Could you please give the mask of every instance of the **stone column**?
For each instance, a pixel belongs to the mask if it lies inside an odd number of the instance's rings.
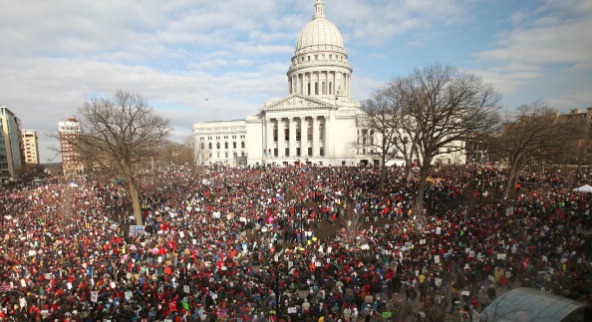
[[[296,137],[296,117],[291,117],[288,119],[289,125],[289,139],[290,137],[289,144],[289,156],[291,157],[295,157]]]
[[[271,118],[266,120],[266,128],[265,126],[266,131],[265,136],[266,134],[266,143],[264,147],[267,158],[269,158],[273,157],[274,144],[273,137],[273,127],[274,129],[273,118],[272,120]],[[271,150],[271,154],[266,154],[270,152]]]
[[[282,118],[277,119],[278,129],[278,141],[277,145],[278,153],[278,158],[280,158],[280,159],[284,157],[284,122]]]
[[[333,111],[330,111],[328,115],[325,120],[325,156],[328,158],[335,158],[335,142],[334,144],[335,138],[334,128],[335,122],[335,115]]]
[[[313,131],[312,140],[312,151],[313,149],[312,157],[314,158],[318,156],[319,154],[319,122],[317,118],[317,116],[313,116],[312,119],[312,133]]]

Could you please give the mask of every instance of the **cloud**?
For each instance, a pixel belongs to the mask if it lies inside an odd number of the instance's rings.
[[[592,63],[590,57],[592,50],[592,39],[589,35],[592,25],[591,15],[592,9],[589,1],[573,1],[549,1],[530,14],[522,13],[511,16],[511,20],[519,17],[522,23],[513,29],[508,29],[500,33],[495,48],[477,53],[476,57],[483,62],[492,63],[494,67],[487,68],[480,73],[508,94],[531,89],[530,95],[543,99],[549,98],[555,102],[565,104],[578,102],[568,97],[581,97],[592,90],[591,79]],[[583,83],[575,83],[573,79],[581,79]],[[562,73],[570,73],[569,77],[565,77]],[[540,89],[549,88],[548,93]],[[583,100],[590,102],[590,98]],[[565,96],[561,98],[556,95]]]
[[[0,104],[7,106],[21,118],[24,128],[38,129],[44,148],[52,144],[42,133],[55,131],[58,122],[76,113],[78,107],[93,94],[111,95],[119,89],[142,94],[156,109],[171,119],[176,138],[191,132],[192,123],[204,120],[237,119],[256,113],[266,100],[284,97],[288,92],[286,74],[299,32],[312,18],[314,1],[262,0],[255,3],[250,0],[204,1],[184,0],[106,0],[102,1],[36,0],[0,0],[0,69],[3,73],[0,91]],[[516,95],[523,93],[539,98],[536,90],[554,94],[548,101],[565,103],[586,101],[585,91],[592,91],[583,85],[592,83],[589,76],[592,63],[587,57],[592,50],[587,32],[592,27],[587,19],[592,11],[591,1],[547,1],[534,10],[522,10],[505,16],[506,23],[492,47],[471,57],[446,48],[461,64],[474,58],[479,61],[468,68],[498,86],[505,94]],[[470,28],[480,20],[471,14],[481,1],[445,0],[375,0],[364,2],[352,0],[325,0],[326,15],[341,30],[354,70],[352,99],[362,100],[387,81],[396,74],[383,75],[435,62],[422,60],[433,57],[441,48],[430,47],[450,32],[460,35],[464,26]],[[411,57],[402,56],[415,51],[422,51]],[[42,150],[42,160],[51,154]],[[508,18],[515,23],[507,26]]]

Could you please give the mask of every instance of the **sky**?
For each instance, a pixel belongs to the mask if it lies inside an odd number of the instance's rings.
[[[0,105],[7,107],[20,118],[23,129],[37,130],[42,162],[60,162],[56,149],[60,144],[54,138],[59,122],[76,115],[83,103],[93,98],[112,96],[118,89],[142,95],[158,114],[169,118],[172,128],[172,140],[182,142],[191,136],[193,123],[205,121],[243,119],[250,114],[256,114],[266,101],[288,96],[287,72],[301,30],[313,17],[315,0],[210,0],[102,0],[86,1],[64,0],[0,0]],[[324,0],[326,17],[337,26],[342,34],[349,61],[353,68],[351,99],[363,101],[375,90],[396,78],[408,76],[413,70],[435,64],[450,65],[480,77],[501,93],[503,110],[511,111],[520,105],[541,101],[563,113],[575,108],[592,107],[592,0]]]

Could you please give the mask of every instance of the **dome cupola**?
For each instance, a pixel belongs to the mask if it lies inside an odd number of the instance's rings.
[[[296,93],[308,96],[315,96],[319,98],[334,99],[339,97],[350,98],[350,84],[352,69],[347,60],[347,53],[344,47],[342,35],[336,26],[325,17],[323,0],[316,0],[315,6],[315,13],[311,21],[302,29],[298,38],[291,66],[287,72],[289,83],[290,94]]]
[[[315,7],[316,11],[312,20],[303,28],[297,41],[295,53],[297,55],[301,53],[319,50],[330,50],[345,53],[342,35],[336,26],[324,16],[324,5],[321,0],[317,0]]]

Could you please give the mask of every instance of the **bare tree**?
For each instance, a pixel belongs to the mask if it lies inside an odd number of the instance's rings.
[[[391,85],[392,91],[402,100],[404,120],[401,124],[403,132],[409,133],[417,146],[418,159],[417,159],[420,175],[415,203],[415,213],[419,218],[423,218],[423,202],[428,174],[433,162],[437,156],[442,154],[464,152],[464,142],[476,133],[481,133],[494,131],[499,123],[498,108],[499,95],[489,84],[484,84],[480,78],[474,75],[459,72],[456,68],[436,64],[422,69],[417,69],[409,76],[395,80]]]
[[[380,154],[382,159],[381,187],[384,187],[385,169],[384,165],[389,161],[395,159],[402,158],[404,162],[407,180],[409,181],[414,161],[418,159],[418,133],[412,126],[405,126],[413,121],[404,109],[405,101],[402,92],[397,90],[397,82],[392,82],[382,89],[376,91],[371,98],[365,101],[362,105],[363,110],[367,113],[367,122],[366,126],[374,132],[372,136],[373,140],[369,142],[362,142],[362,145],[370,146]]]
[[[340,216],[340,225],[344,231],[344,238],[347,244],[351,247],[356,248],[366,241],[364,239],[360,240],[359,238],[363,237],[362,233],[364,224],[363,221],[362,214],[358,212],[354,209],[350,207],[344,211],[342,216]]]
[[[151,182],[145,182],[144,186],[149,190],[160,190],[165,189],[172,203],[176,206],[181,200],[181,195],[187,192],[190,188],[195,187],[202,178],[201,176],[203,169],[195,164],[195,150],[193,146],[193,137],[188,137],[181,143],[169,141],[163,142],[154,154],[154,161],[152,165],[152,170],[145,176],[152,178]],[[163,177],[167,179],[165,184],[162,180]]]
[[[365,125],[366,129],[363,130],[363,134],[359,143],[362,147],[371,149],[380,155],[381,161],[380,189],[384,189],[387,162],[396,157],[397,153],[396,147],[398,123],[401,116],[399,102],[395,100],[391,100],[386,88],[374,92],[371,98],[363,102],[362,109],[366,112]]]
[[[76,143],[77,150],[81,158],[86,164],[87,171],[92,171],[115,178],[124,180],[127,192],[133,206],[136,224],[141,225],[143,221],[142,219],[138,185],[138,171],[150,166],[151,158],[155,150],[169,133],[169,120],[155,114],[152,109],[140,95],[119,90],[113,97],[94,98],[84,103],[79,110],[80,117],[81,133]]]
[[[504,122],[501,133],[491,137],[490,142],[491,153],[499,159],[507,163],[508,169],[508,177],[503,194],[503,198],[508,198],[512,190],[516,185],[520,172],[530,163],[544,162],[561,154],[561,146],[570,136],[569,127],[565,126],[565,120],[553,109],[539,101],[527,105],[523,105],[517,108],[517,114]]]

